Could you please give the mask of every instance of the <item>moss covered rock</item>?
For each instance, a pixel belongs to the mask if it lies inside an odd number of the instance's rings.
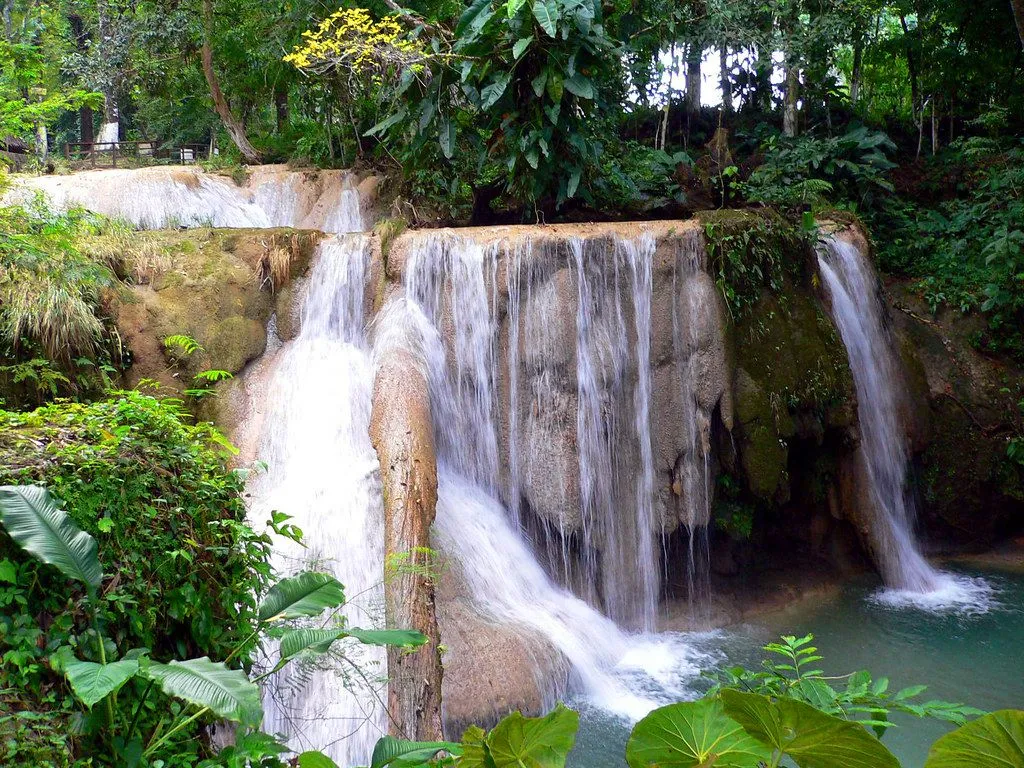
[[[191,388],[195,374],[210,369],[236,374],[266,349],[266,326],[273,312],[285,309],[294,297],[288,287],[293,279],[307,271],[320,234],[291,230],[199,230],[132,233],[131,239],[108,239],[91,244],[94,249],[105,249],[116,263],[127,288],[110,294],[109,307],[132,362],[125,379],[133,387],[144,379],[156,382],[173,394]],[[201,347],[192,354],[181,354],[165,348],[165,338],[178,335],[191,336]]]

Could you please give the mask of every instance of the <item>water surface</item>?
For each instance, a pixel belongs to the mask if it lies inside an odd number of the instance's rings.
[[[879,584],[869,579],[848,584],[838,594],[699,639],[697,644],[726,664],[756,666],[763,655],[758,648],[780,634],[816,634],[816,644],[824,657],[821,666],[829,676],[867,668],[875,678],[888,676],[891,690],[918,684],[929,685],[923,698],[963,702],[982,709],[1024,708],[1024,574],[963,572],[967,577],[983,576],[993,586],[992,603],[986,613],[933,613],[919,609],[889,607],[874,600]],[[630,725],[584,708],[578,742],[568,764],[572,768],[624,768],[624,744]],[[883,740],[907,768],[922,768],[930,743],[953,726],[935,721],[899,716]]]

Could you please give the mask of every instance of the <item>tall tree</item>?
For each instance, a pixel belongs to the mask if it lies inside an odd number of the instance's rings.
[[[202,69],[208,85],[215,109],[231,139],[239,150],[246,162],[254,164],[261,162],[261,155],[252,145],[247,136],[244,124],[235,115],[222,89],[214,67],[212,43],[213,33],[213,0],[203,0],[202,8],[203,24],[203,40],[201,54]]]

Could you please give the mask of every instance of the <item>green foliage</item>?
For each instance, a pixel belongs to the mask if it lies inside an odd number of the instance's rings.
[[[764,745],[746,733],[740,725],[724,714],[722,702],[717,698],[706,698],[699,701],[679,703],[660,708],[646,716],[634,727],[626,747],[626,761],[630,768],[649,768],[656,765],[666,765],[675,768],[699,768],[710,765],[720,765],[735,768],[758,768],[769,760],[770,752]]]
[[[843,200],[862,206],[872,206],[880,192],[891,192],[893,188],[885,173],[897,166],[885,154],[897,149],[886,133],[859,126],[840,136],[816,138],[807,133],[794,139],[771,134],[763,145],[764,159],[746,182],[736,186],[749,200],[789,208],[824,205],[830,201]]]
[[[76,527],[65,511],[61,509],[45,488],[34,486],[23,488],[5,486],[0,488],[0,518],[9,536],[22,548],[43,562],[56,567],[67,577],[83,583],[93,592],[99,587],[103,576],[98,558],[95,539]]]
[[[932,745],[924,768],[1024,768],[1024,711],[1014,710],[1001,710],[983,716],[940,738]]]
[[[135,766],[152,757],[155,766],[167,764],[161,755],[186,765],[196,749],[183,749],[194,737],[186,730],[205,714],[237,723],[242,727],[242,749],[237,746],[230,760],[242,768],[250,764],[254,754],[275,760],[285,749],[268,737],[245,739],[263,720],[260,691],[243,670],[229,668],[226,662],[238,656],[272,621],[314,616],[344,603],[343,588],[334,578],[323,574],[301,574],[273,585],[259,611],[259,621],[249,636],[236,645],[223,662],[213,662],[208,656],[164,663],[151,660],[149,649],[131,649],[120,660],[108,661],[108,655],[118,653],[117,645],[99,631],[99,602],[94,588],[103,580],[94,538],[77,527],[40,486],[5,487],[0,494],[0,519],[15,541],[45,564],[53,565],[70,578],[84,581],[90,586],[89,607],[94,623],[99,662],[79,660],[69,645],[60,646],[50,657],[51,667],[65,676],[78,700],[89,710],[102,701],[105,705],[105,721],[87,717],[82,733],[91,741],[87,753],[102,764]],[[352,631],[339,635],[379,645],[421,646],[427,640],[422,634],[408,631]],[[182,701],[186,707],[172,707],[169,726],[163,714],[151,728],[139,718],[155,684],[166,696]],[[118,707],[117,694],[132,680],[148,681],[134,705]],[[301,758],[306,765],[332,766],[324,755],[307,751]],[[5,559],[4,580],[17,579],[17,570]],[[71,635],[68,640],[82,648],[82,637]],[[326,652],[333,640],[327,639],[316,650]],[[136,737],[137,729],[152,733]],[[271,768],[262,758],[259,765]],[[277,669],[286,663],[284,656]]]
[[[283,579],[272,587],[259,606],[258,616],[260,621],[281,621],[320,614],[324,609],[335,607],[344,602],[344,594],[340,584],[330,574],[311,572],[304,572],[296,576]]]
[[[946,304],[964,312],[979,311],[987,318],[989,329],[979,343],[987,351],[1007,353],[1019,361],[1024,361],[1024,145],[1000,146],[991,142],[963,141],[929,165],[928,184],[946,184],[949,176],[962,176],[963,182],[933,205],[919,205],[907,199],[897,199],[870,218],[882,267],[920,278],[919,289],[934,310]]]
[[[785,698],[773,700],[763,695],[723,689],[721,696],[725,713],[739,724],[747,733],[772,750],[771,766],[780,765],[783,755],[791,758],[799,768],[829,768],[836,765],[845,768],[899,768],[899,763],[886,747],[860,725],[834,717],[798,700]]]
[[[807,233],[789,224],[780,216],[769,211],[723,211],[700,212],[699,216],[703,224],[711,268],[719,289],[734,317],[742,315],[760,298],[764,288],[781,294],[787,279],[797,279],[802,275],[804,259],[808,243]]]
[[[82,252],[76,245],[77,238],[107,232],[113,225],[100,217],[77,208],[63,214],[53,212],[39,195],[22,205],[0,206],[0,374],[11,377],[14,392],[25,389],[24,400],[38,402],[53,395],[95,391],[109,385],[109,376],[117,371],[112,364],[118,353],[116,338],[101,309],[101,292],[117,283],[110,266]]]
[[[63,577],[27,558],[0,532],[0,559],[13,581],[0,598],[10,608],[0,616],[0,689],[18,691],[15,701],[0,705],[24,713],[37,712],[59,735],[74,708],[67,691],[55,682],[45,658],[63,646],[76,647],[83,661],[101,662],[100,653],[119,648],[150,648],[156,661],[202,654],[222,659],[253,631],[256,619],[256,598],[269,578],[269,537],[255,534],[246,524],[241,479],[225,467],[221,436],[208,425],[189,426],[178,405],[129,392],[109,401],[91,404],[59,403],[25,414],[0,411],[0,483],[15,484],[43,483],[63,502],[73,522],[97,540],[110,573],[116,573],[117,590],[101,590],[95,607],[96,623],[113,644],[109,649],[97,643],[92,620],[80,610]],[[151,725],[169,713],[167,708],[148,698],[139,711],[139,725]],[[48,728],[37,728],[32,737],[19,740],[18,755],[39,739],[50,739]],[[55,754],[44,744],[38,747],[48,756],[31,758],[44,765]],[[34,618],[41,615],[53,617],[43,630]],[[15,757],[0,748],[0,762],[15,761]]]
[[[870,673],[863,671],[828,678],[815,663],[822,660],[816,647],[812,645],[813,635],[803,637],[783,636],[781,642],[769,643],[763,648],[771,655],[763,661],[761,670],[753,671],[738,667],[726,669],[716,674],[714,692],[731,689],[756,693],[776,699],[792,699],[814,707],[822,712],[872,728],[879,737],[892,725],[888,715],[892,712],[899,712],[961,724],[970,717],[982,714],[979,710],[959,704],[933,700],[919,701],[926,686],[914,686],[890,693],[888,678],[872,679]],[[845,687],[834,687],[835,681],[845,681]]]

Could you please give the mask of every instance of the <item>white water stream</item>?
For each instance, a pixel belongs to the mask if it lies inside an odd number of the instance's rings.
[[[877,279],[865,255],[851,243],[830,236],[818,257],[820,272],[831,297],[831,312],[848,354],[858,399],[858,414],[861,439],[859,448],[869,487],[876,558],[888,588],[877,599],[891,605],[914,605],[931,610],[985,610],[991,592],[983,580],[959,577],[936,570],[922,555],[912,530],[917,512],[908,480],[909,466],[908,448],[901,428],[900,401],[904,394],[899,363],[885,319]]]
[[[373,373],[363,308],[369,255],[367,235],[353,234],[333,236],[322,243],[308,283],[299,336],[280,350],[266,398],[268,407],[257,456],[268,468],[250,481],[250,519],[261,526],[274,509],[288,514],[303,533],[303,546],[277,537],[272,563],[282,576],[302,570],[330,571],[344,584],[347,600],[345,616],[353,626],[382,626],[383,511],[377,459],[368,435]],[[346,642],[341,649],[352,664],[333,656],[314,663],[293,663],[270,679],[264,690],[265,731],[284,734],[293,750],[322,749],[342,766],[364,764],[386,726],[386,667],[382,650]],[[342,219],[351,231],[362,228],[355,194],[344,194]],[[276,661],[276,647],[269,643],[267,667]]]

